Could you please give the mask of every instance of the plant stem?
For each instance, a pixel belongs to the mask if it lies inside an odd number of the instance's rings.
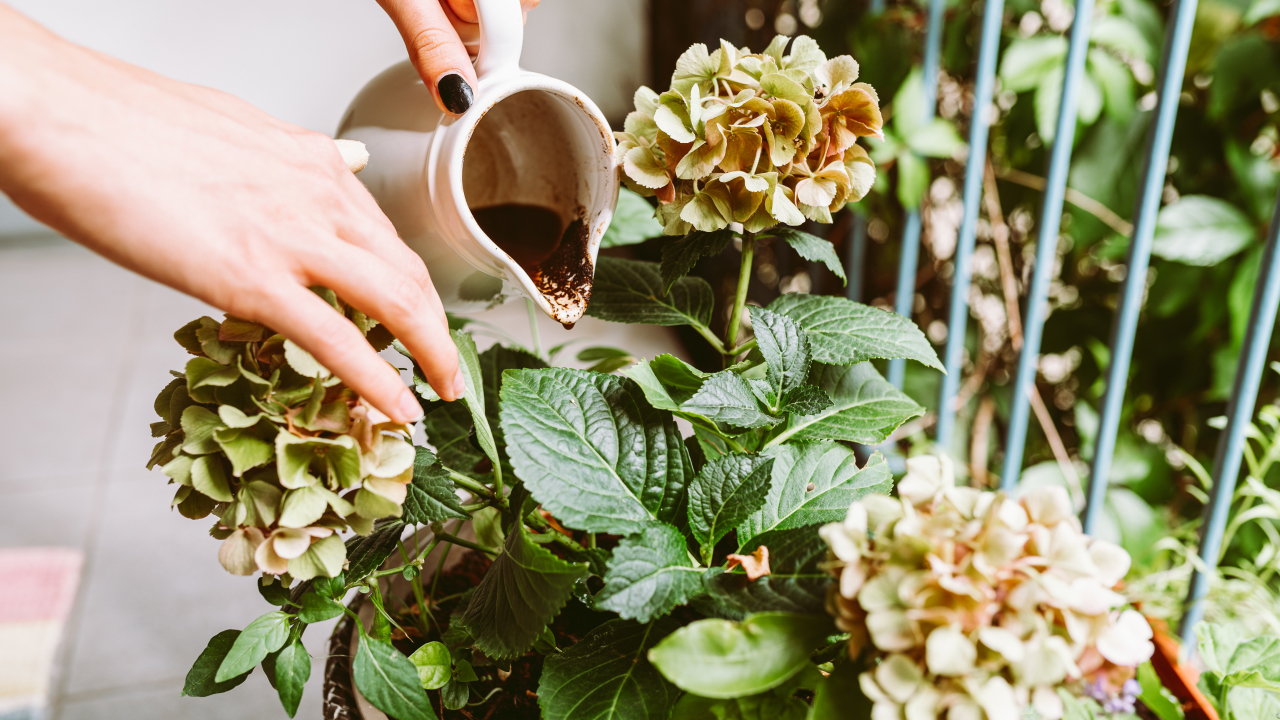
[[[411,584],[414,596],[419,609],[419,616],[422,623],[421,628],[425,638],[429,631],[431,621],[426,607],[424,590],[421,583],[415,577]],[[399,549],[406,566],[411,564],[406,550],[402,542],[397,542]]]
[[[745,232],[742,241],[742,256],[736,296],[725,338],[724,347],[733,347],[737,345],[737,339],[743,310],[746,302],[753,263],[754,253],[754,234]]]
[[[438,533],[437,537],[444,541],[466,548],[474,550],[491,555],[499,555],[501,550],[478,544],[447,533]]]
[[[456,485],[483,497],[490,499],[495,499],[494,493],[491,489],[469,477],[449,468],[445,468],[449,475]]]
[[[543,353],[539,330],[537,324],[537,308],[532,299],[526,298],[526,303],[530,329],[531,341],[534,354],[541,358],[546,359]]]
[[[742,344],[725,352],[725,354],[736,357],[757,347],[756,339],[754,337]]]

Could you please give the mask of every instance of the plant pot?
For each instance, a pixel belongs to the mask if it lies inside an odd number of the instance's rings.
[[[1186,720],[1221,720],[1214,707],[1198,689],[1199,671],[1187,663],[1179,662],[1180,643],[1169,631],[1167,624],[1161,620],[1147,617],[1154,632],[1153,642],[1155,646],[1155,652],[1151,660],[1152,665],[1160,679],[1162,684],[1181,704]]]

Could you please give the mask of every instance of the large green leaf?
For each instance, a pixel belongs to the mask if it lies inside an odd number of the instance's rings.
[[[873,454],[864,467],[859,469],[854,452],[846,446],[832,442],[801,442],[774,447],[767,452],[774,457],[771,483],[760,507],[738,526],[738,539],[744,546],[757,536],[769,531],[801,527],[843,520],[854,501],[870,493],[888,493],[892,487],[892,478],[884,458],[878,453]]]
[[[825,613],[826,595],[834,579],[822,565],[827,559],[827,548],[818,535],[816,526],[765,532],[748,541],[740,551],[744,554],[752,554],[761,546],[768,548],[771,574],[752,581],[739,568],[729,572],[717,567],[709,570],[704,577],[704,587],[716,602],[718,613],[732,619],[740,619],[754,612],[781,611],[821,615]]]
[[[1067,43],[1064,37],[1053,35],[1048,35],[1014,40],[1004,52],[999,72],[1002,88],[1016,92],[1032,90],[1038,87],[1048,73],[1062,64],[1067,53]]]
[[[601,241],[600,248],[606,248],[638,244],[648,239],[663,236],[663,226],[656,220],[654,208],[641,196],[623,187],[619,193],[618,200],[611,222]]]
[[[715,374],[706,379],[696,394],[680,406],[682,411],[741,428],[765,427],[777,424],[782,419],[768,414],[760,410],[760,403],[747,381],[736,373],[727,370]]]
[[[189,671],[185,679],[182,695],[190,697],[205,697],[226,692],[238,686],[246,680],[252,669],[230,679],[220,682],[215,680],[216,673],[233,646],[241,631],[237,630],[225,630],[212,637],[206,647],[201,653]]]
[[[769,442],[770,446],[790,441],[831,439],[873,445],[884,441],[901,424],[924,413],[924,409],[880,376],[869,362],[846,366],[815,364],[811,379],[815,385],[827,392],[833,402],[832,406],[818,414],[790,417],[787,425]]]
[[[509,534],[503,553],[498,556],[474,592],[462,619],[462,624],[473,636],[477,648],[493,659],[507,659],[521,656],[570,598],[575,583],[587,575],[587,563],[570,563],[558,558],[547,550],[528,540],[522,527],[518,526]]]
[[[710,232],[695,231],[684,237],[670,241],[663,248],[660,270],[663,291],[670,292],[676,281],[688,274],[702,257],[719,255],[736,235],[733,230],[727,228]]]
[[[414,524],[427,525],[433,522],[442,522],[449,519],[466,519],[470,517],[463,508],[455,492],[455,486],[448,473],[429,450],[418,447],[416,453],[412,482],[408,487],[407,495],[403,505],[404,519]]]
[[[650,361],[641,361],[627,370],[623,374],[637,382],[651,405],[655,408],[672,411],[679,411],[680,404],[691,398],[701,387],[707,375],[669,354],[663,354]]]
[[[311,658],[300,640],[296,639],[291,643],[283,648],[275,659],[274,668],[275,685],[281,702],[289,717],[295,717],[305,685],[311,674]]]
[[[926,157],[943,158],[951,158],[964,150],[965,143],[959,134],[954,124],[947,120],[936,117],[933,121],[904,138],[909,148],[918,155]]]
[[[502,390],[502,422],[514,468],[536,499],[566,526],[588,531],[627,534],[637,532],[654,521],[673,522],[683,508],[683,489],[693,472],[672,414],[651,408],[637,383],[627,378],[561,368],[508,371]]]
[[[709,562],[715,546],[726,534],[760,508],[770,490],[773,459],[765,455],[740,453],[709,460],[689,485],[689,523],[694,537],[701,546],[704,562]]]
[[[731,698],[761,693],[784,683],[808,664],[808,658],[835,629],[829,617],[783,613],[758,613],[741,622],[716,619],[699,620],[672,633],[649,652],[649,659],[668,680],[685,691],[709,698]]]
[[[251,622],[237,637],[221,663],[214,678],[216,683],[221,683],[231,680],[253,669],[269,654],[277,651],[285,644],[289,635],[289,624],[291,616],[283,612],[275,611],[263,615]]]
[[[1161,210],[1158,216],[1152,253],[1159,257],[1188,265],[1205,266],[1215,265],[1236,254],[1255,240],[1257,233],[1247,215],[1226,201],[1208,196],[1188,195]]]
[[[609,322],[631,323],[669,326],[690,325],[705,328],[710,324],[714,301],[712,289],[702,278],[686,277],[676,281],[669,292],[664,292],[662,278],[658,264],[607,257],[600,257],[597,265],[591,301],[586,314]]]
[[[816,691],[809,720],[846,720],[850,718],[870,718],[873,702],[862,692],[858,677],[860,667],[853,662],[836,662],[832,673],[821,682]]]
[[[823,264],[843,282],[847,284],[847,279],[842,262],[831,241],[785,226],[780,226],[766,232],[768,236],[777,238],[782,240],[792,247],[801,257],[812,262],[819,262]]]
[[[811,360],[811,348],[808,336],[791,317],[762,308],[752,307],[750,311],[753,329],[758,346],[767,363],[767,379],[780,398],[784,393],[807,383]]]
[[[372,705],[396,720],[436,720],[436,715],[425,692],[420,685],[415,666],[390,643],[373,639],[361,631],[358,647],[352,668],[355,685]]]
[[[505,442],[501,433],[499,408],[500,390],[503,373],[509,369],[536,369],[549,367],[547,363],[540,358],[522,349],[508,347],[501,345],[494,345],[479,355],[479,362],[485,401],[485,411],[497,443],[502,446]]]
[[[769,305],[768,310],[790,316],[810,338],[814,360],[830,364],[853,364],[872,359],[913,359],[931,368],[944,369],[935,351],[918,327],[909,319],[886,311],[852,302],[842,298],[794,293],[781,296]]]
[[[600,609],[616,612],[623,618],[646,622],[669,612],[676,607],[684,604],[701,591],[703,573],[690,559],[684,536],[677,528],[665,523],[649,525],[641,533],[624,538],[614,551],[604,578],[605,586],[596,597],[595,606]]]
[[[563,653],[547,657],[538,688],[538,698],[545,720],[667,720],[679,691],[662,677],[647,659],[647,651],[674,630],[677,624],[670,620],[659,620],[645,625],[625,620],[611,620],[597,627]]]
[[[452,331],[451,334],[458,349],[459,365],[466,384],[464,400],[472,416],[478,444],[493,464],[495,474],[501,478],[501,461],[486,411],[485,390],[478,355],[471,335],[463,331]]]

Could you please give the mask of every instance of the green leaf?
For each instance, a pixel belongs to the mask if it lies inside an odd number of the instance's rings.
[[[710,285],[700,278],[687,277],[676,281],[669,292],[663,292],[663,284],[658,264],[605,257],[600,257],[597,266],[592,296],[587,315],[611,322],[672,326],[687,325],[704,328],[710,325],[714,299]]]
[[[454,680],[465,683],[474,682],[478,680],[478,676],[476,675],[472,666],[466,659],[458,658],[456,670],[454,676]],[[551,634],[549,627],[544,633],[544,635]]]
[[[311,658],[300,640],[295,640],[276,655],[274,666],[275,685],[282,705],[289,716],[295,717],[305,686],[311,672]]]
[[[426,690],[435,690],[443,687],[453,678],[452,665],[452,659],[448,649],[442,642],[432,641],[418,648],[409,658],[416,668],[421,685]]]
[[[892,487],[892,478],[884,458],[878,453],[873,454],[864,467],[860,469],[854,452],[846,446],[831,442],[809,442],[783,445],[767,451],[774,459],[771,484],[764,495],[763,504],[737,527],[739,540],[744,547],[754,538],[768,531],[802,527],[816,524],[843,521],[853,501],[872,493],[888,493]]]
[[[587,564],[565,562],[538,545],[529,541],[522,527],[517,525],[509,535],[503,552],[494,562],[473,593],[461,622],[474,638],[476,647],[493,659],[507,659],[517,657],[525,653],[538,635],[557,614],[571,596],[574,583],[587,575]]]
[[[1161,720],[1184,720],[1184,712],[1174,697],[1164,689],[1162,683],[1151,664],[1147,662],[1138,667],[1137,678],[1142,689],[1139,699]]]
[[[816,415],[791,416],[786,426],[769,442],[769,446],[804,440],[837,440],[872,445],[882,442],[898,427],[908,420],[923,414],[925,410],[880,376],[869,362],[840,367],[815,363],[812,378],[813,383],[826,392],[833,402],[832,406]]]
[[[831,407],[833,403],[829,395],[821,389],[811,385],[806,385],[796,388],[784,395],[782,402],[781,411],[799,415],[809,415],[818,414]]]
[[[862,691],[858,678],[859,668],[855,663],[838,661],[831,674],[822,681],[816,690],[810,720],[847,720],[851,718],[865,719],[870,718],[873,704]]]
[[[624,619],[633,619],[644,623],[668,613],[674,608],[684,604],[702,590],[701,571],[690,559],[684,537],[678,529],[666,523],[656,523],[645,528],[641,533],[624,538],[614,551],[604,578],[605,586],[596,598],[595,606],[599,609],[616,612]]]
[[[921,156],[946,159],[954,157],[965,149],[966,143],[960,136],[954,124],[944,119],[937,118],[905,138],[907,146],[916,154]]]
[[[1127,124],[1136,110],[1135,93],[1135,81],[1127,66],[1105,51],[1096,48],[1089,50],[1088,59],[1089,71],[1099,86],[1102,93],[1104,108],[1108,117],[1120,124]]]
[[[205,697],[226,692],[236,687],[245,681],[252,670],[252,665],[248,671],[224,681],[215,680],[216,673],[238,638],[240,630],[225,630],[211,638],[205,649],[201,653],[186,676],[182,695],[189,697]]]
[[[325,597],[313,591],[303,593],[299,601],[300,610],[298,616],[301,621],[308,624],[321,622],[343,615],[343,606],[331,598]]]
[[[214,438],[232,464],[233,476],[240,477],[248,470],[265,464],[274,457],[273,445],[255,436],[250,429],[241,429],[223,428],[214,431]]]
[[[345,573],[348,582],[358,582],[378,568],[395,549],[405,525],[404,521],[392,520],[379,525],[369,536],[355,536],[346,541],[346,555],[348,563]]]
[[[806,720],[810,708],[804,701],[794,697],[794,690],[784,686],[757,695],[727,699],[706,698],[691,694],[683,695],[674,710],[670,720],[771,720]]]
[[[1202,621],[1195,629],[1199,642],[1198,649],[1206,669],[1221,674],[1226,674],[1231,659],[1236,649],[1243,640],[1240,629],[1234,625],[1220,625]]]
[[[530,369],[545,368],[549,365],[542,359],[522,349],[495,344],[479,355],[479,360],[484,389],[485,410],[496,442],[500,446],[505,444],[505,440],[501,434],[499,408],[500,391],[503,373],[510,369]]]
[[[421,687],[415,666],[390,643],[372,639],[361,631],[356,656],[352,665],[353,676],[357,688],[373,706],[397,720],[436,720],[436,715],[425,692]]]
[[[767,231],[768,236],[777,238],[782,240],[792,247],[801,257],[812,262],[821,262],[844,283],[848,284],[842,261],[835,250],[832,242],[798,230],[782,226]]]
[[[791,317],[809,337],[815,361],[838,365],[856,364],[871,359],[910,359],[939,370],[944,369],[935,351],[924,335],[910,319],[887,311],[856,303],[841,298],[794,293],[781,296],[769,305],[768,310]]]
[[[1275,15],[1280,14],[1280,0],[1252,0],[1242,19],[1242,24],[1247,27],[1254,25],[1262,20]]]
[[[1272,690],[1280,690],[1280,637],[1263,636],[1250,638],[1237,646],[1228,664],[1222,683],[1230,687],[1245,687]]]
[[[600,243],[601,249],[638,244],[650,238],[663,236],[662,224],[656,220],[654,208],[641,196],[623,187],[619,192],[618,201],[611,222]]]
[[[238,367],[225,365],[209,358],[196,357],[188,361],[186,368],[186,375],[189,389],[193,390],[203,387],[225,387],[230,385],[240,378]]]
[[[495,474],[501,478],[501,461],[486,411],[484,385],[475,344],[469,333],[461,331],[451,331],[459,356],[459,365],[466,384],[464,399],[473,419],[478,444],[493,464]]]
[[[468,683],[453,679],[446,684],[442,691],[442,701],[445,707],[450,710],[459,710],[465,707],[470,697],[470,687]]]
[[[1133,22],[1121,15],[1102,14],[1091,22],[1090,39],[1092,44],[1108,48],[1124,56],[1143,59],[1154,65],[1159,58],[1157,51]]]
[[[809,375],[811,356],[810,340],[793,318],[758,307],[750,307],[750,314],[757,344],[767,363],[767,374],[768,382],[779,396],[806,383]]]
[[[675,629],[676,623],[670,620],[660,620],[646,625],[616,618],[596,627],[578,642],[560,654],[546,658],[538,688],[538,700],[545,720],[667,720],[679,691],[662,677],[647,659],[647,652]]]
[[[419,447],[416,452],[412,483],[408,487],[408,491],[403,507],[405,521],[421,525],[453,519],[470,519],[455,492],[455,486],[448,473],[429,450]]]
[[[653,521],[673,522],[682,510],[683,489],[693,470],[672,415],[649,406],[640,387],[630,379],[577,370],[555,369],[508,371],[502,390],[502,420],[512,464],[535,498],[566,526],[587,531],[626,534],[637,532]]]
[[[694,396],[681,405],[681,410],[740,428],[751,428],[775,425],[782,420],[761,411],[759,402],[746,380],[732,371],[723,371],[709,377]]]
[[[663,291],[669,293],[676,282],[690,272],[699,260],[704,257],[720,255],[736,235],[733,230],[726,228],[710,232],[695,231],[684,237],[668,242],[663,248],[660,269]]]
[[[1257,233],[1247,215],[1234,206],[1220,199],[1206,196],[1188,195],[1162,209],[1158,216],[1152,253],[1164,259],[1195,266],[1213,266],[1234,255],[1256,240]]]
[[[908,149],[905,149],[897,155],[898,178],[897,195],[902,205],[910,211],[918,208],[928,188],[931,177],[928,164],[916,154]]]
[[[1035,89],[1049,72],[1063,64],[1067,50],[1067,40],[1057,34],[1014,40],[1004,52],[999,73],[1002,89],[1020,92]]]
[[[657,409],[673,411],[679,410],[680,404],[689,400],[701,388],[704,381],[709,375],[698,370],[672,355],[663,354],[650,361],[641,361],[623,374],[637,382],[651,405]]]
[[[274,611],[263,615],[251,622],[238,636],[218,668],[215,681],[220,683],[232,679],[253,669],[270,653],[277,652],[288,640],[290,615],[279,611]]]
[[[220,419],[216,414],[201,406],[193,405],[186,408],[181,414],[181,425],[184,436],[183,451],[191,455],[202,455],[216,452],[220,449],[213,438],[214,432],[224,426]]]
[[[923,125],[926,112],[923,78],[920,69],[914,67],[908,74],[893,99],[893,113],[891,119],[895,134],[901,138],[909,136]]]
[[[758,613],[741,622],[713,619],[699,620],[672,633],[649,652],[649,659],[667,679],[685,691],[709,698],[729,698],[760,693],[784,683],[808,664],[808,657],[835,630],[829,617],[781,613]]]
[[[730,531],[760,509],[770,489],[773,458],[762,455],[734,454],[709,461],[689,485],[689,522],[694,538],[700,543],[704,562],[709,562],[716,544]]]
[[[441,463],[466,475],[483,481],[485,474],[475,472],[475,468],[487,459],[483,452],[476,448],[471,441],[472,423],[470,412],[464,403],[446,403],[427,413],[424,419],[424,430],[431,445],[435,448]]]
[[[771,574],[752,581],[739,568],[728,572],[721,568],[711,568],[703,578],[704,589],[719,603],[722,614],[732,619],[740,619],[753,612],[782,611],[819,615],[824,615],[827,593],[834,580],[824,566],[827,556],[826,546],[818,536],[817,525],[762,533],[744,544],[739,553],[749,555],[762,546],[768,547]]]

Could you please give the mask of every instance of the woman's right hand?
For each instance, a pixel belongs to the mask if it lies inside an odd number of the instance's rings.
[[[302,346],[369,402],[397,422],[410,422],[421,416],[421,407],[395,369],[377,355],[355,327],[307,288],[321,284],[386,326],[413,352],[434,390],[446,401],[462,396],[463,382],[445,314],[422,260],[404,244],[368,192],[348,169],[331,138],[274,119],[237,98],[209,89],[177,82],[63,41],[0,3],[0,145],[0,189],[35,218],[123,266],[200,299],[231,314],[266,324]]]

